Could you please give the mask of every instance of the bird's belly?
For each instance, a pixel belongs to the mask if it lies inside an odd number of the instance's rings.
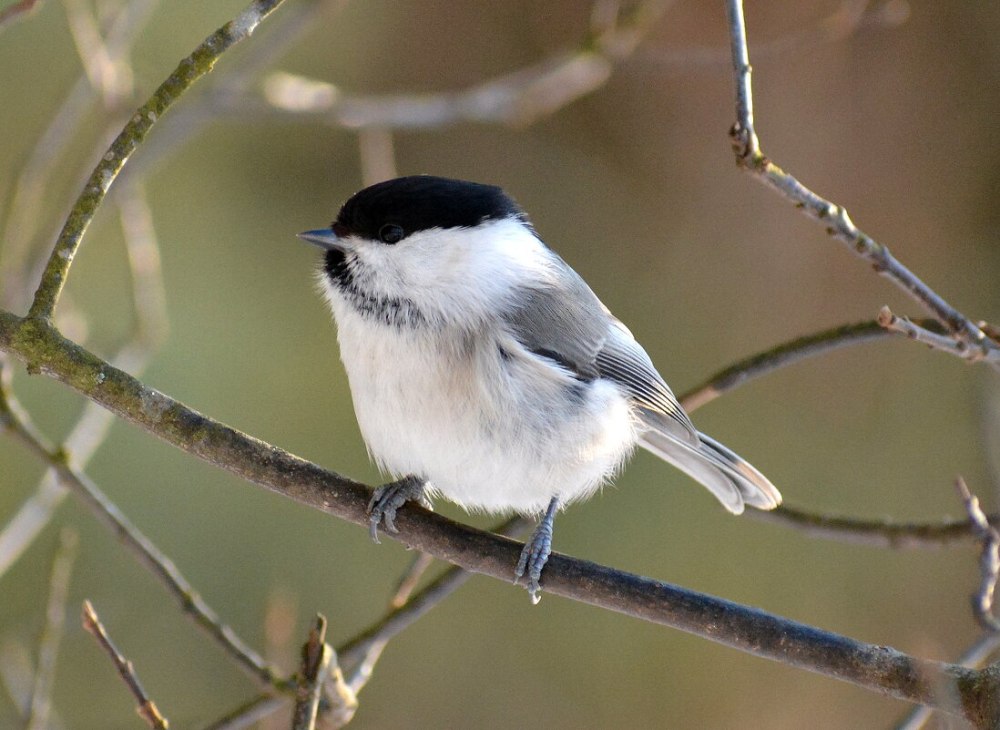
[[[566,383],[538,375],[538,365],[501,358],[491,337],[454,346],[456,338],[417,337],[396,331],[390,336],[347,336],[340,328],[341,355],[348,373],[357,420],[370,452],[382,469],[395,476],[414,474],[430,481],[433,492],[474,511],[538,513],[556,496],[565,504],[591,495],[631,451],[636,441],[636,427],[627,401],[613,384],[600,380],[573,384],[573,393],[566,393]]]

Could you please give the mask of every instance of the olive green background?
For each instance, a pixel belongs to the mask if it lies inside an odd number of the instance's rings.
[[[674,390],[682,392],[732,361],[811,331],[873,317],[881,304],[917,317],[922,310],[783,200],[736,169],[726,133],[734,115],[723,3],[676,2],[643,45],[598,92],[527,128],[467,125],[395,135],[398,168],[502,184],[528,210],[542,237],[581,273],[645,346]],[[817,192],[848,207],[854,221],[973,318],[1000,319],[997,119],[1000,108],[1000,8],[990,3],[916,3],[900,27],[865,27],[840,39],[820,41],[816,33],[840,2],[751,2],[748,7],[757,117],[765,153]],[[150,172],[148,184],[162,255],[172,332],[142,380],[215,418],[352,477],[378,483],[356,427],[329,317],[315,290],[316,253],[293,234],[327,224],[344,198],[362,185],[355,133],[317,123],[247,115],[215,123]],[[548,595],[534,608],[521,588],[479,577],[391,643],[361,699],[355,727],[706,728],[888,727],[908,706],[849,685],[750,656],[674,631]],[[823,512],[922,520],[962,514],[951,483],[961,473],[988,506],[995,504],[999,398],[997,374],[900,339],[848,350],[798,365],[746,386],[694,414],[696,424],[752,461],[780,488],[789,504]],[[979,635],[967,599],[979,581],[975,546],[898,552],[820,540],[724,511],[705,491],[647,454],[638,455],[611,488],[556,520],[556,550],[743,602],[832,631],[932,658],[953,659]],[[394,541],[372,546],[366,532],[245,484],[120,422],[87,471],[173,560],[238,633],[289,669],[315,611],[327,615],[334,644],[347,639],[376,619],[410,556]],[[81,600],[89,597],[174,728],[200,727],[255,693],[255,688],[83,507],[70,498],[45,534],[0,582],[0,645],[36,648],[59,526],[73,525],[81,537],[57,675],[54,705],[67,728],[140,727],[125,688],[75,619]],[[322,79],[359,94],[461,89],[581,43],[590,7],[583,2],[378,2],[351,2],[310,29],[276,67]],[[20,165],[80,70],[60,3],[48,2],[33,17],[0,33],[0,194],[6,200]],[[87,317],[90,348],[107,356],[131,325],[120,233],[110,207],[97,216],[73,268],[67,294]],[[228,2],[165,2],[136,47],[135,73],[143,99],[195,45],[243,6]],[[18,371],[15,389],[44,432],[57,439],[70,427],[82,403],[59,384]],[[44,469],[15,442],[0,438],[0,522],[30,495]],[[52,229],[88,147],[72,152],[39,214]],[[264,630],[269,608],[295,621],[290,640]],[[440,504],[441,512],[485,527],[497,520]],[[0,727],[16,725],[15,708],[0,692]],[[184,99],[150,135],[166,135]],[[246,47],[221,61],[219,71],[241,63]],[[264,28],[249,43],[269,42]]]

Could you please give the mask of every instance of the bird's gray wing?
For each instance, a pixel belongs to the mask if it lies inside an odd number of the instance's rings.
[[[603,346],[596,355],[595,362],[601,375],[618,383],[624,388],[638,409],[640,417],[649,426],[692,445],[698,445],[698,434],[690,419],[655,368],[646,352],[631,335],[626,327],[611,317],[608,337]]]
[[[515,298],[517,305],[505,314],[505,319],[519,342],[532,353],[552,360],[582,380],[590,381],[598,377],[606,378],[618,384],[632,401],[643,420],[673,436],[693,445],[698,443],[697,432],[645,352],[625,326],[615,319],[582,278],[560,259],[559,266],[552,273],[555,278],[551,283],[528,285]]]
[[[565,264],[561,262],[561,268],[554,272],[555,281],[525,286],[514,298],[515,304],[502,314],[515,337],[525,348],[536,355],[554,361],[578,378],[585,381],[595,380],[600,374],[595,358],[608,337],[610,316],[587,284]]]
[[[556,363],[575,377],[586,382],[602,377],[619,385],[630,400],[644,428],[639,441],[643,447],[679,468],[704,485],[733,513],[743,512],[744,503],[762,509],[771,509],[780,504],[781,495],[760,472],[724,446],[697,431],[645,352],[625,326],[615,319],[582,279],[564,263],[554,283],[523,288],[513,300],[518,304],[502,314],[512,333],[525,349],[537,356]]]

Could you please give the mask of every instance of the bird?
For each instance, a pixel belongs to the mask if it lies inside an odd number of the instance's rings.
[[[702,483],[730,513],[741,514],[747,505],[765,511],[779,506],[782,495],[762,473],[721,443],[697,430],[641,345],[570,266],[543,242],[523,209],[499,186],[428,175],[413,175],[383,181],[362,189],[345,201],[330,226],[297,234],[323,250],[319,286],[332,312],[357,421],[367,449],[379,468],[395,480],[376,488],[368,506],[370,536],[377,543],[379,526],[394,534],[396,511],[411,500],[430,508],[430,498],[443,497],[470,512],[512,513],[541,517],[514,567],[514,580],[523,582],[535,604],[540,597],[542,571],[551,552],[555,514],[569,504],[589,498],[619,470],[638,445]]]

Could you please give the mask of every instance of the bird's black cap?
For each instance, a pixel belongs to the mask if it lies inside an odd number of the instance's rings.
[[[398,241],[415,232],[436,228],[472,227],[486,221],[513,218],[528,224],[524,211],[499,187],[472,182],[426,175],[416,175],[388,180],[360,190],[345,202],[332,226],[333,231],[339,236],[355,235],[370,240],[381,240],[387,225],[402,229]]]

